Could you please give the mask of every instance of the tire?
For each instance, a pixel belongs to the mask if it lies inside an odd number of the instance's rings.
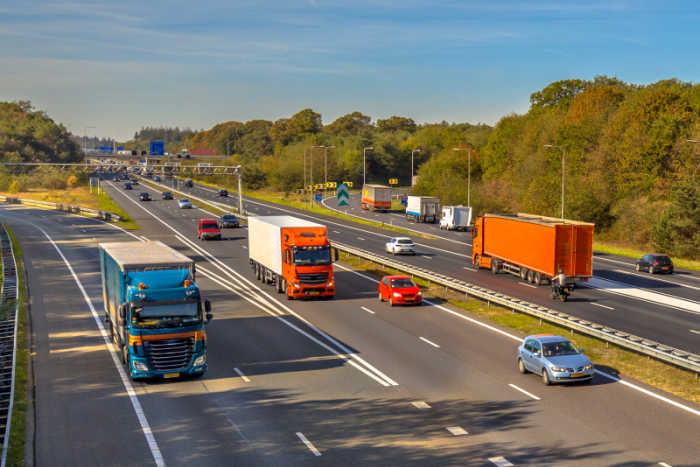
[[[283,279],[281,277],[277,276],[276,275],[275,283],[278,294],[283,292],[282,287],[282,283]]]
[[[288,285],[286,279],[282,278],[281,281],[281,292],[287,294],[288,292]]]
[[[494,276],[495,275],[498,273],[498,264],[496,260],[492,260],[491,263],[491,272]]]
[[[640,272],[641,269],[639,264],[637,263],[635,267],[636,271],[639,272]]]
[[[534,273],[532,270],[528,270],[527,277],[527,281],[530,283],[534,283]]]
[[[394,305],[393,299],[391,296],[388,301],[390,306],[393,307]]]
[[[650,274],[654,274],[655,272],[654,267],[650,265],[648,268],[648,273]]]
[[[562,302],[566,302],[567,300],[567,295],[565,294],[561,294],[560,299]]]
[[[479,268],[479,264],[480,258],[478,254],[476,255],[475,255],[472,262],[472,266],[476,269],[478,270]]]
[[[378,297],[380,301],[380,302],[384,302],[384,300],[382,296],[381,292],[378,293]]]
[[[546,369],[547,368],[542,368],[542,380],[543,384],[547,386],[551,385],[551,381],[550,381],[548,373]]]
[[[521,358],[519,358],[518,361],[518,367],[519,371],[521,374],[525,374],[529,372],[528,371],[525,366]]]
[[[524,268],[521,268],[520,271],[520,278],[522,281],[526,281],[527,279],[528,270]]]
[[[256,263],[255,266],[256,279],[259,280],[261,280],[261,270],[260,265]]]
[[[533,283],[538,286],[541,285],[542,281],[541,273],[537,272],[534,274],[534,281]]]
[[[128,350],[126,345],[122,345],[120,350],[121,356],[121,360],[124,365],[128,364],[127,363],[128,355]]]

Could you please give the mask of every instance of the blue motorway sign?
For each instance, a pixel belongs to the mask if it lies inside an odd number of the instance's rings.
[[[164,143],[161,141],[152,141],[151,140],[150,145],[149,155],[155,155],[160,156],[164,155]]]
[[[321,193],[317,193],[315,196],[315,201],[317,202],[321,202],[322,200],[322,195]]]

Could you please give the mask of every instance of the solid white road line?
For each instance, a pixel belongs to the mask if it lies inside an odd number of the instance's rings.
[[[692,300],[680,298],[673,296],[636,287],[620,282],[603,279],[599,277],[591,277],[588,282],[582,284],[582,286],[599,290],[605,292],[634,298],[640,300],[684,311],[695,314],[700,314],[700,302]]]
[[[375,314],[375,312],[370,309],[366,307],[362,306],[361,309],[371,314]]]
[[[463,269],[468,271],[471,272],[477,272],[478,270],[473,267],[463,267]]]
[[[431,407],[429,404],[424,401],[414,401],[410,403],[415,407],[419,409],[430,409]]]
[[[145,414],[138,398],[129,379],[126,374],[123,366],[117,358],[115,350],[98,314],[93,305],[91,300],[71,265],[58,246],[46,231],[37,226],[34,226],[43,233],[55,249],[65,264],[74,279],[86,302],[102,336],[109,353],[121,379],[123,385],[128,395],[133,408],[143,432],[152,455],[157,466],[162,467],[166,465],[163,457]]]
[[[440,345],[437,344],[432,342],[429,340],[423,337],[419,337],[419,339],[436,348],[440,348]]]
[[[660,277],[649,275],[651,274],[646,274],[646,275],[630,271],[615,269],[614,272],[632,275],[643,278],[651,280],[658,281],[671,284],[696,290],[700,290],[700,287],[693,286],[679,282],[658,278]]]
[[[690,329],[692,330],[688,330],[692,333],[696,334],[700,334],[700,331],[696,330],[694,330]]]
[[[315,446],[307,439],[303,433],[299,432],[296,433],[296,434],[298,438],[302,441],[313,454],[318,457],[322,455],[321,454]]]
[[[365,241],[366,240],[362,237],[357,237],[357,239],[361,241]]]
[[[334,233],[338,234],[342,233],[340,231],[334,230],[333,231]]]
[[[541,398],[535,395],[530,393],[519,387],[513,384],[509,384],[509,386],[518,391],[530,397],[535,400],[541,400]]]
[[[590,304],[600,307],[605,308],[610,310],[614,310],[615,308],[609,306],[594,302],[593,302]]]
[[[447,430],[454,436],[461,436],[466,435],[469,433],[461,427],[459,426],[452,426],[450,427],[446,427]]]
[[[247,383],[251,381],[250,380],[239,368],[235,367],[234,366],[234,371],[240,376],[243,381]]]
[[[672,467],[672,466],[664,462],[660,462],[657,464],[663,467]]]
[[[539,287],[523,282],[518,282],[518,284],[532,288],[537,288]]]
[[[502,467],[510,467],[514,465],[507,460],[507,459],[502,456],[497,456],[499,457],[492,457],[488,459],[491,462],[497,466]]]

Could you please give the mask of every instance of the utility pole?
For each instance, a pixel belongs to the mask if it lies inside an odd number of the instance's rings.
[[[363,152],[363,187],[366,183],[366,151],[368,150],[372,150],[375,148],[371,147],[364,147]]]
[[[411,155],[411,183],[410,181],[411,188],[414,184],[413,182],[414,178],[414,153],[419,152],[422,150],[419,148],[415,148],[417,149],[412,150]]]
[[[565,149],[561,146],[553,145],[549,144],[545,144],[544,147],[549,148],[559,148],[562,152],[562,160],[561,183],[561,219],[564,220],[565,218],[565,155],[566,157]]]
[[[239,165],[238,167],[237,165],[238,185],[239,208],[239,216],[244,214],[243,208],[242,189],[242,166]]]
[[[324,192],[327,188],[327,181],[328,183],[327,176],[327,150],[330,149],[334,149],[335,147],[336,146],[331,146],[320,145],[316,146],[313,146],[313,148],[320,148],[324,149]]]

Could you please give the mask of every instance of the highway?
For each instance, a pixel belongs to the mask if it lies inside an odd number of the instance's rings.
[[[594,277],[589,283],[592,287],[579,287],[565,304],[552,301],[547,286],[536,287],[508,274],[493,275],[487,270],[475,271],[471,266],[471,246],[465,233],[440,231],[436,225],[408,223],[403,217],[389,213],[368,213],[360,209],[358,200],[353,196],[351,206],[356,206],[352,214],[376,219],[389,218],[396,225],[418,230],[437,237],[433,240],[414,236],[418,253],[415,257],[403,256],[403,261],[525,300],[562,311],[575,316],[700,355],[700,274],[680,270],[678,274],[660,277],[635,272],[631,259],[607,255],[595,254]],[[292,214],[328,225],[330,239],[380,253],[384,251],[384,244],[392,236],[404,235],[395,232],[244,197],[245,208],[249,213],[263,215]],[[204,199],[238,205],[237,195],[232,194],[227,198],[219,197],[214,189],[196,184],[193,189],[184,188],[180,181],[176,188]],[[327,203],[331,208],[333,201],[327,199]]]
[[[392,309],[376,300],[376,282],[337,264],[338,295],[334,301],[281,301],[271,287],[255,283],[247,259],[246,228],[226,230],[224,241],[201,242],[196,239],[195,220],[211,215],[200,210],[179,210],[175,201],[138,202],[139,188],[128,193],[107,183],[106,190],[142,226],[137,237],[163,241],[196,260],[203,295],[213,302],[215,318],[209,325],[209,371],[202,379],[161,382],[124,382],[97,325],[102,306],[96,242],[134,239],[100,222],[54,212],[2,207],[0,217],[16,230],[25,251],[32,297],[36,385],[36,465],[506,465],[513,464],[564,465],[692,465],[700,456],[696,435],[700,426],[700,408],[629,381],[621,383],[601,369],[591,385],[544,387],[536,376],[518,374],[514,357],[519,337],[472,320],[442,305]],[[96,309],[97,321],[76,285],[76,277],[84,287],[88,302]]]

